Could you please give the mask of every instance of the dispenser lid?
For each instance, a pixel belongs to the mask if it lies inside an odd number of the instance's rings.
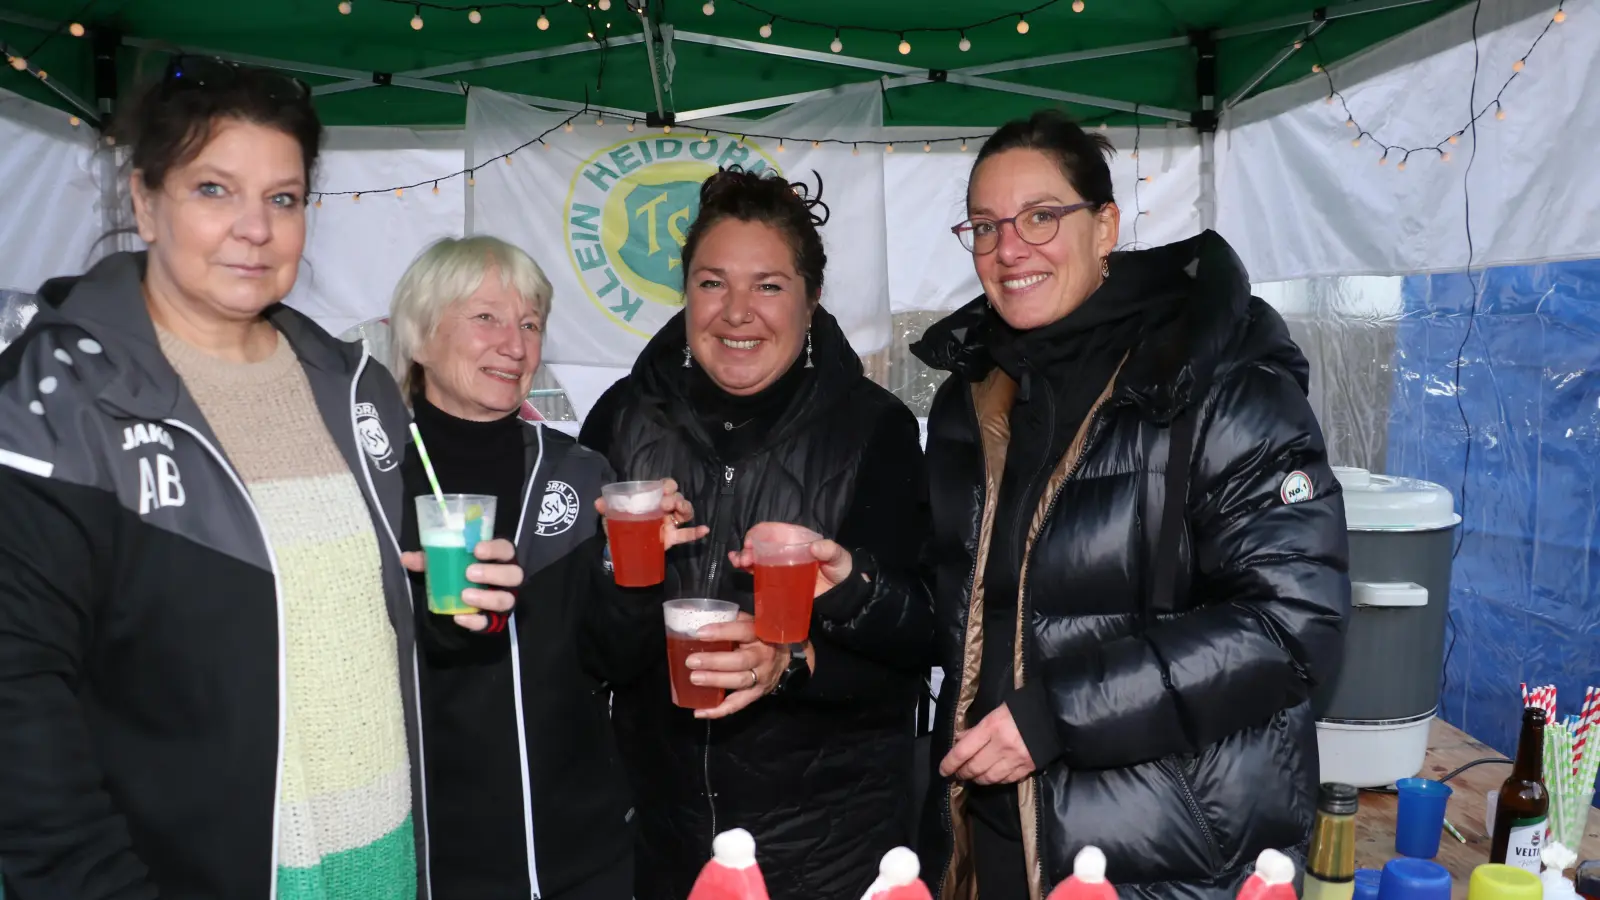
[[[1343,490],[1348,528],[1353,531],[1428,531],[1449,528],[1460,523],[1450,492],[1440,485],[1421,480],[1377,474],[1358,468],[1333,467],[1333,471]]]

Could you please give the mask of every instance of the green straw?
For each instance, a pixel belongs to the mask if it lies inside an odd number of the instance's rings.
[[[414,421],[410,425],[410,431],[424,467],[426,475],[440,508],[444,522],[448,525],[448,508],[444,498],[443,493],[419,430]]]
[[[1459,842],[1465,844],[1466,840],[1460,831],[1446,818],[1443,823],[1445,830],[1455,839]]]

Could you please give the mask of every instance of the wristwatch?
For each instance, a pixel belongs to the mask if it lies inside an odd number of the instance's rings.
[[[774,693],[790,693],[803,690],[808,683],[811,674],[806,655],[806,645],[802,643],[790,644],[790,659],[788,665],[779,677]]]

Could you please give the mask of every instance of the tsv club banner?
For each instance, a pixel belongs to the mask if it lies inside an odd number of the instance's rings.
[[[850,145],[812,147],[814,138],[872,138],[881,119],[879,92],[863,90],[795,106],[765,120],[687,122],[669,134],[640,125],[632,132],[614,118],[602,125],[586,115],[547,136],[548,148],[535,145],[478,172],[468,224],[469,231],[501,237],[527,250],[542,266],[556,291],[543,355],[556,364],[629,366],[652,334],[682,308],[684,263],[680,253],[688,229],[698,213],[700,184],[720,168],[737,166],[751,172],[774,172],[792,182],[806,182],[814,194],[820,177],[831,218],[822,229],[828,260],[822,303],[840,320],[858,353],[872,352],[889,342],[889,324],[882,160],[879,153],[852,154]],[[547,112],[493,91],[474,90],[469,97],[467,132],[471,158],[481,164],[564,122],[569,114]],[[806,138],[782,142],[717,132],[738,129]]]

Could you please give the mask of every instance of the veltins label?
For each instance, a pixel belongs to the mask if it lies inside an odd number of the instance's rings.
[[[756,143],[725,136],[657,136],[624,140],[595,152],[575,171],[565,204],[563,229],[568,256],[589,300],[620,328],[646,339],[682,307],[683,276],[681,250],[690,224],[698,213],[700,184],[719,169],[737,165],[750,173],[782,170]]]
[[[1509,838],[1507,849],[1506,864],[1527,870],[1537,875],[1542,870],[1541,852],[1545,844],[1547,825],[1547,818],[1513,820],[1510,826]]]

